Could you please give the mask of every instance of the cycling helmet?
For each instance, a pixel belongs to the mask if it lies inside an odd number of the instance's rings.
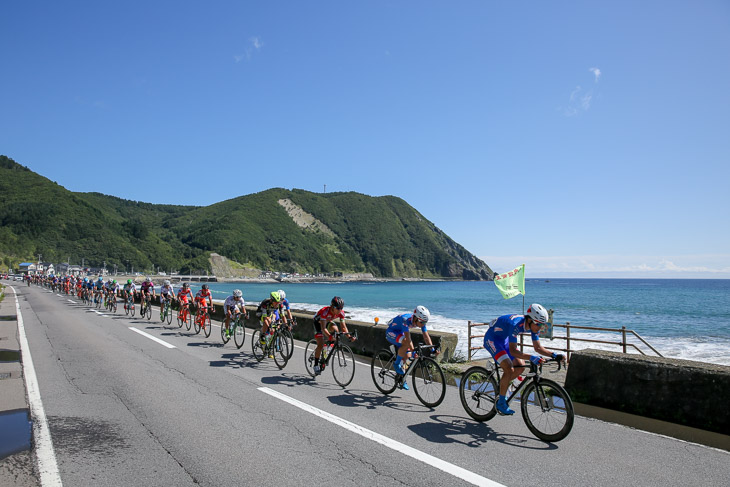
[[[103,280],[102,276],[99,276],[98,279],[99,282],[103,282]]]
[[[165,280],[164,283],[164,285],[169,286],[171,284],[170,280]]]
[[[203,284],[202,287],[203,290],[208,290],[209,288],[210,287],[206,284]]]
[[[344,309],[344,302],[342,298],[338,296],[336,296],[332,298],[331,305],[341,310]]]
[[[424,324],[428,322],[430,317],[430,312],[426,307],[418,305],[415,309],[413,313],[413,314],[420,322],[424,323]]]
[[[270,298],[274,301],[278,302],[281,301],[281,297],[279,293],[280,292],[274,291],[270,293]]]
[[[145,279],[145,282],[151,282],[151,280],[149,276],[148,275]]]
[[[86,282],[88,282],[88,277],[84,277],[83,281]]]
[[[525,316],[528,316],[536,323],[540,325],[545,324],[548,320],[548,313],[546,309],[541,305],[534,302],[528,309]]]
[[[286,298],[286,294],[285,291],[280,289],[280,290],[277,291],[282,301],[283,300]]]
[[[236,297],[242,297],[242,291],[238,289],[235,289],[233,292],[233,296]]]
[[[185,289],[189,288],[189,284],[187,283],[183,283],[183,286],[181,286]]]
[[[112,280],[112,284],[116,284],[118,282],[116,280]]]
[[[127,279],[127,284],[132,284],[132,279]]]

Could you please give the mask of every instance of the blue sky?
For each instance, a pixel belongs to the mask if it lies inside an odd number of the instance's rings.
[[[730,190],[730,4],[726,1],[496,2],[483,0],[452,2],[233,1],[3,2],[0,12],[0,152],[73,191],[93,191],[146,202],[203,205],[275,187],[399,196],[499,272],[527,263],[527,277],[730,277]]]

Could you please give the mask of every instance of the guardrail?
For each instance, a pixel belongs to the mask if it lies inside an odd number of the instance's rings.
[[[572,352],[576,350],[575,348],[571,349],[571,342],[581,342],[596,343],[621,346],[623,353],[628,353],[629,348],[638,352],[642,355],[648,355],[635,344],[627,341],[627,335],[631,335],[635,337],[659,357],[664,356],[633,330],[628,330],[624,325],[620,328],[608,328],[571,325],[569,321],[564,324],[550,324],[553,331],[556,328],[564,328],[566,331],[565,336],[560,336],[553,333],[550,339],[561,339],[566,341],[566,348],[551,347],[543,345],[549,350],[566,352],[569,360]],[[618,333],[622,336],[620,341],[611,341],[583,338],[571,337],[571,330],[581,330],[600,331]],[[468,350],[469,360],[471,360],[475,351],[483,348],[483,346],[472,346],[473,338],[483,338],[485,334],[479,335],[473,335],[472,328],[489,325],[489,323],[483,323],[468,321]],[[529,333],[521,333],[519,343],[520,351],[524,351],[524,337],[529,335]]]

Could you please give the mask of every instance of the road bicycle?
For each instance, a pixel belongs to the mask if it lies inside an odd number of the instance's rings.
[[[111,312],[116,313],[117,309],[117,305],[116,296],[113,292],[110,291],[107,295],[106,300],[106,309]]]
[[[161,297],[160,316],[160,320],[162,323],[167,322],[167,324],[171,324],[172,318],[172,313],[171,304],[172,298],[166,298],[162,295]]]
[[[102,303],[103,300],[101,295],[101,291],[95,291],[94,294],[94,300],[95,306],[98,310],[101,307]]]
[[[134,297],[131,292],[130,292],[126,298],[124,304],[124,306],[125,314],[133,316],[135,315]]]
[[[192,316],[189,309],[189,303],[181,303],[177,312],[177,322],[179,327],[185,325],[187,330],[191,330],[192,320]]]
[[[146,316],[149,321],[151,319],[152,311],[151,298],[150,294],[144,294],[141,299],[141,303],[140,316],[142,318]]]
[[[239,349],[243,346],[245,339],[245,331],[244,318],[248,318],[248,314],[237,311],[230,317],[229,323],[230,333],[228,333],[228,330],[225,325],[225,317],[221,325],[221,338],[224,345],[227,344],[231,336],[233,336],[235,345]]]
[[[276,364],[279,369],[283,369],[288,362],[289,356],[289,343],[282,333],[282,327],[278,326],[276,321],[270,325],[270,326],[263,345],[260,342],[261,332],[260,328],[254,331],[251,338],[252,348],[252,352],[257,361],[261,362],[265,356],[273,357]]]
[[[439,405],[444,399],[446,391],[446,382],[443,370],[437,361],[430,357],[434,346],[421,344],[415,347],[411,354],[411,361],[404,361],[405,375],[400,375],[394,370],[393,366],[396,356],[396,351],[394,345],[387,349],[382,349],[375,354],[371,362],[371,375],[376,388],[382,393],[387,395],[392,393],[397,387],[402,389],[409,374],[414,391],[420,402],[427,407],[433,408]]]
[[[210,336],[212,326],[210,316],[210,312],[213,311],[206,306],[204,307],[200,307],[195,315],[194,324],[195,333],[199,334],[202,329],[206,338]]]
[[[542,365],[529,364],[530,372],[526,374],[524,379],[507,397],[508,404],[519,395],[521,414],[529,430],[538,438],[547,442],[556,442],[565,438],[571,431],[574,421],[574,410],[572,400],[564,388],[554,381],[542,377]],[[501,367],[495,362],[491,369],[480,366],[470,367],[462,376],[459,387],[460,400],[467,413],[478,422],[488,421],[497,414],[496,402],[499,397],[499,388]],[[557,362],[559,371],[561,363],[554,359],[547,359],[543,363]]]
[[[354,355],[350,347],[346,344],[342,342],[342,335],[349,335],[353,340],[357,340],[357,331],[352,333],[335,332],[330,335],[335,339],[324,343],[322,350],[320,359],[324,358],[324,365],[322,366],[320,361],[321,370],[320,375],[326,368],[331,366],[334,379],[343,388],[348,386],[353,379],[355,371],[355,360]],[[311,377],[317,377],[314,368],[316,364],[315,359],[315,350],[317,346],[316,340],[312,339],[307,344],[304,357],[305,363],[305,368]]]

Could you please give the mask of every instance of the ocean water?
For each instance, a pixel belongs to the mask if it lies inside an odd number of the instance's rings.
[[[554,321],[558,325],[569,321],[573,325],[617,329],[623,326],[634,331],[665,356],[730,365],[730,280],[656,279],[526,279],[525,310],[533,301],[555,310]],[[242,289],[245,301],[250,304],[260,302],[273,290],[284,289],[293,308],[314,311],[328,304],[335,294],[345,299],[345,311],[349,319],[371,322],[378,316],[383,324],[397,314],[411,312],[417,304],[427,306],[432,313],[429,329],[452,332],[459,336],[459,352],[466,356],[467,349],[468,321],[487,322],[502,314],[523,313],[522,295],[505,301],[492,282],[409,282],[252,283],[246,281],[234,283],[210,283],[214,299],[224,299],[236,288]],[[621,340],[621,334],[602,331],[572,331],[571,338],[588,338],[617,342]],[[573,342],[570,349],[591,347],[621,352],[620,346]],[[545,346],[565,348],[562,340],[544,340]],[[629,342],[638,344],[649,356],[654,354],[633,337]],[[485,328],[476,328],[473,334],[483,334]],[[557,328],[555,334],[564,335],[566,330]],[[196,291],[200,284],[192,283]],[[483,349],[476,356],[484,356]]]

